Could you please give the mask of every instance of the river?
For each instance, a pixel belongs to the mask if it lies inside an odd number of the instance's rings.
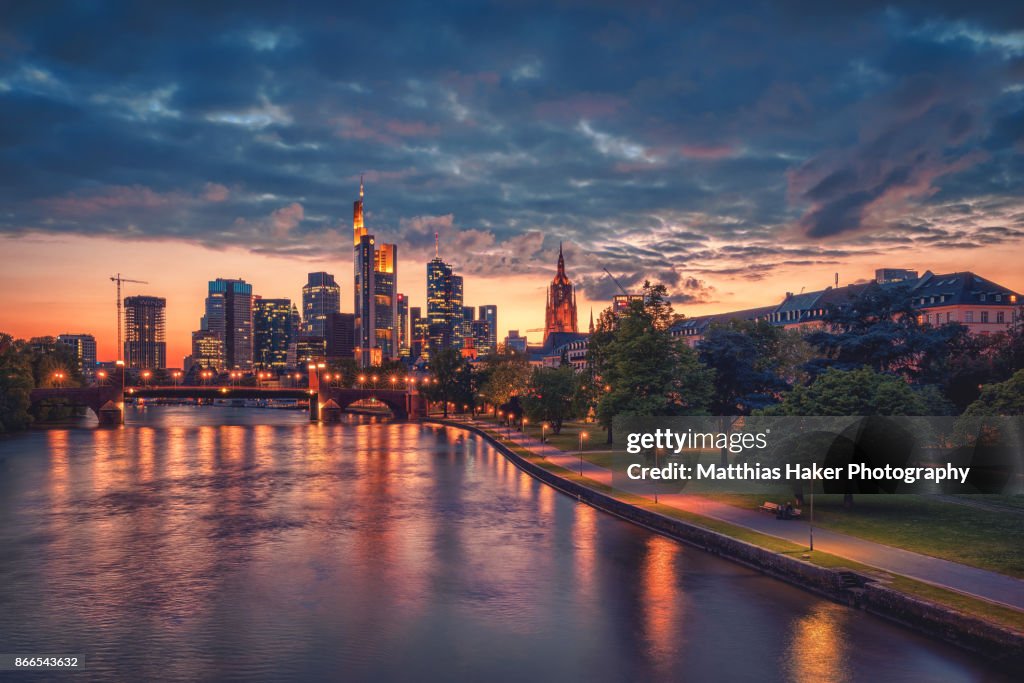
[[[338,425],[310,424],[302,411],[183,406],[131,409],[124,429],[52,428],[0,440],[0,653],[78,654],[84,659],[85,672],[24,675],[24,680],[195,681],[199,680],[632,681],[949,681],[1004,680],[978,658],[616,519],[576,502],[523,474],[480,439],[453,429],[352,418]]]

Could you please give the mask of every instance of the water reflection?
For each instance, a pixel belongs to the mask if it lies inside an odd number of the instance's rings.
[[[481,441],[451,429],[350,420],[337,425],[310,425],[300,412],[150,407],[119,430],[57,429],[0,441],[0,543],[8,552],[0,553],[0,641],[8,651],[78,651],[89,661],[89,676],[97,680],[670,680],[1000,680],[980,662],[910,633],[616,520],[530,479]]]

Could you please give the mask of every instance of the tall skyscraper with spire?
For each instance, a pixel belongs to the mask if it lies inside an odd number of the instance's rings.
[[[355,358],[362,367],[380,364],[384,359],[394,359],[399,357],[398,334],[397,246],[393,244],[376,245],[374,235],[369,233],[364,222],[364,184],[361,176],[359,198],[354,203],[353,219],[354,233],[354,326]]]
[[[565,265],[562,247],[560,243],[556,274],[548,290],[545,321],[545,334],[544,339],[545,345],[551,333],[564,332],[578,333],[577,316],[577,308],[574,287],[565,273]]]

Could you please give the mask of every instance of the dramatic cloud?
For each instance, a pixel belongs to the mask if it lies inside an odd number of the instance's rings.
[[[801,3],[555,3],[437,4],[305,3],[297,10],[258,1],[247,3],[188,3],[177,7],[131,3],[77,3],[55,12],[44,4],[16,3],[6,10],[0,45],[0,234],[129,235],[317,259],[329,249],[348,259],[348,228],[360,174],[367,181],[367,220],[381,240],[397,242],[409,265],[431,259],[438,231],[444,257],[475,278],[536,273],[548,277],[561,240],[586,296],[604,300],[619,291],[604,270],[606,266],[630,290],[650,279],[666,283],[679,303],[715,302],[731,285],[801,268],[827,270],[846,259],[932,247],[953,252],[1020,241],[1024,230],[1024,15],[1012,3],[942,1]]]

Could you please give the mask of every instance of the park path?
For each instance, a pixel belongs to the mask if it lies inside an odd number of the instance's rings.
[[[1024,611],[1024,581],[1007,575],[938,558],[816,527],[814,531],[814,549],[866,565]],[[809,538],[809,523],[802,521],[777,519],[772,515],[731,505],[692,494],[660,494],[659,503],[696,514],[723,521],[768,535],[806,546]],[[581,465],[578,454],[561,451],[534,438],[512,430],[510,440],[565,469],[580,472]],[[608,486],[613,486],[611,470],[583,460],[582,465],[583,476]],[[494,424],[477,421],[469,421],[476,427],[495,430]]]

